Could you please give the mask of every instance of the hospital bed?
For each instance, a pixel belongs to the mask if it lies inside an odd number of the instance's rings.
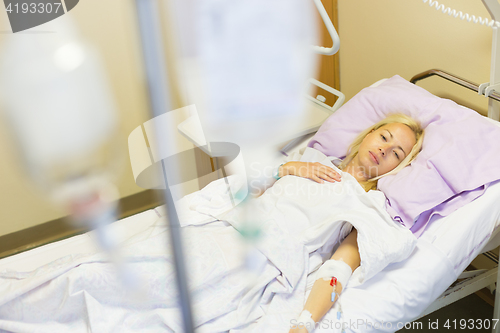
[[[482,196],[447,216],[432,222],[417,241],[416,248],[407,260],[389,265],[381,272],[365,283],[354,288],[347,288],[342,295],[340,305],[333,308],[324,318],[315,331],[320,332],[342,332],[342,322],[354,322],[358,325],[344,327],[346,332],[355,331],[382,331],[391,332],[401,328],[406,324],[485,287],[491,287],[497,281],[497,268],[487,271],[463,272],[475,257],[500,245],[500,207],[497,202],[500,195],[500,182],[497,181],[490,186]],[[0,272],[13,271],[27,272],[65,256],[98,252],[93,231],[47,245],[0,260]],[[165,207],[158,207],[112,223],[111,228],[120,241],[125,241],[137,234],[154,228],[164,223]],[[284,149],[284,153],[288,154],[307,145],[309,137],[296,141]],[[466,279],[447,289],[457,278]],[[314,101],[316,106],[322,104]],[[39,330],[43,331],[42,323]]]

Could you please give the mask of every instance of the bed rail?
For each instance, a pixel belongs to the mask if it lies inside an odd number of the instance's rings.
[[[416,75],[411,78],[410,82],[415,84],[416,82],[429,77],[436,75],[452,82],[479,93],[479,85],[475,83],[459,77],[450,73],[437,69],[431,69]],[[492,92],[488,97],[495,100],[500,102],[500,94],[496,92]]]

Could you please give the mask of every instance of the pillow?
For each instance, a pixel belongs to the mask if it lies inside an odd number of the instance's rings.
[[[500,128],[473,110],[461,106],[450,100],[440,98],[396,75],[377,86],[365,88],[326,120],[308,145],[330,156],[345,158],[349,145],[360,132],[386,117],[388,113],[402,112],[419,121],[425,129],[425,134],[422,151],[412,163],[397,174],[381,178],[378,182],[378,189],[385,193],[387,200],[387,210],[393,218],[407,227],[418,237],[422,233],[431,217],[436,214],[444,216],[473,200],[482,194],[490,182],[500,179]]]

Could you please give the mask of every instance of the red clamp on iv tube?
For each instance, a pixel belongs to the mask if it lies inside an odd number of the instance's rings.
[[[331,302],[334,302],[335,300],[336,293],[335,291],[337,283],[337,279],[334,277],[333,276],[330,282],[330,285],[333,286],[333,290],[331,296]]]

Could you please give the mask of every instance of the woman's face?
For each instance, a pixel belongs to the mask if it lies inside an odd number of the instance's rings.
[[[360,145],[356,163],[361,169],[368,179],[384,174],[392,170],[402,162],[411,151],[416,142],[415,134],[409,127],[401,123],[391,123],[371,132],[365,137]]]

